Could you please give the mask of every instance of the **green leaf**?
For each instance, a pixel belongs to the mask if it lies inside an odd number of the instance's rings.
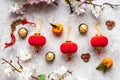
[[[46,75],[42,74],[41,73],[38,77],[38,80],[46,80]]]
[[[105,73],[107,69],[106,65],[105,67],[102,63],[98,65],[96,69],[96,70],[100,70],[104,72]]]

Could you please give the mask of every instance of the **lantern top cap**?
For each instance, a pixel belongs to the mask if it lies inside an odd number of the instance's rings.
[[[33,35],[39,36],[40,34],[41,33],[36,33]]]

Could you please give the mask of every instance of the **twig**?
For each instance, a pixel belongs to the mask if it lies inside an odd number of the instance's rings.
[[[109,5],[111,8],[118,7],[120,6],[120,4],[116,4],[115,6],[115,4],[107,3],[103,3],[103,5]]]
[[[103,5],[93,4],[94,3],[90,4],[92,3],[87,1],[85,2],[83,2],[90,5],[102,7],[104,5],[109,5],[111,8],[118,7],[120,6],[120,4],[116,4],[106,3],[101,4]]]
[[[68,70],[67,72],[71,74],[72,76],[73,71]]]
[[[53,2],[58,8],[59,6],[57,2]]]
[[[38,77],[32,75],[31,77],[34,79],[39,80]]]
[[[19,71],[16,67],[12,65],[12,61],[10,61],[10,62],[3,58],[2,59],[4,62],[1,64],[7,63],[15,70],[21,73],[21,71]]]
[[[70,14],[74,13],[73,12],[73,9],[71,4],[69,0],[66,0],[70,7]]]
[[[87,2],[83,2],[90,5],[102,7],[102,5],[94,4],[93,3],[91,4],[90,2],[86,1]]]
[[[17,57],[18,61],[17,62],[21,69],[23,69],[23,67],[20,63],[20,61],[19,57]]]

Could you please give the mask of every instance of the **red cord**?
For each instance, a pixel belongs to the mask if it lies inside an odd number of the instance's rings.
[[[12,31],[10,35],[11,37],[11,42],[9,43],[5,43],[5,45],[4,49],[13,45],[16,41],[16,39],[14,35],[14,31]]]
[[[24,17],[22,21],[21,19],[21,24],[24,25],[24,24],[28,24],[34,27],[36,27],[36,24],[32,22],[27,21],[26,17],[25,19]]]
[[[13,29],[10,35],[11,37],[11,42],[9,43],[5,43],[5,45],[4,49],[13,45],[16,41],[16,39],[14,35],[14,30],[15,30],[13,26]],[[36,27],[36,24],[28,21],[26,20],[28,19],[24,18],[20,21],[22,25],[28,24],[34,27]],[[12,22],[12,24],[13,24],[13,23]],[[15,22],[15,24],[16,24],[16,23]],[[15,25],[15,27],[16,27],[16,26]]]

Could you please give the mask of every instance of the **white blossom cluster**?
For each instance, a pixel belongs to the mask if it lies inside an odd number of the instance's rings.
[[[23,0],[23,4],[19,5],[16,3],[11,6],[10,7],[8,12],[18,14],[16,15],[21,14],[23,14],[24,10],[25,12],[24,5],[30,4],[31,6],[35,4],[44,3],[52,5],[55,1],[56,0]]]

